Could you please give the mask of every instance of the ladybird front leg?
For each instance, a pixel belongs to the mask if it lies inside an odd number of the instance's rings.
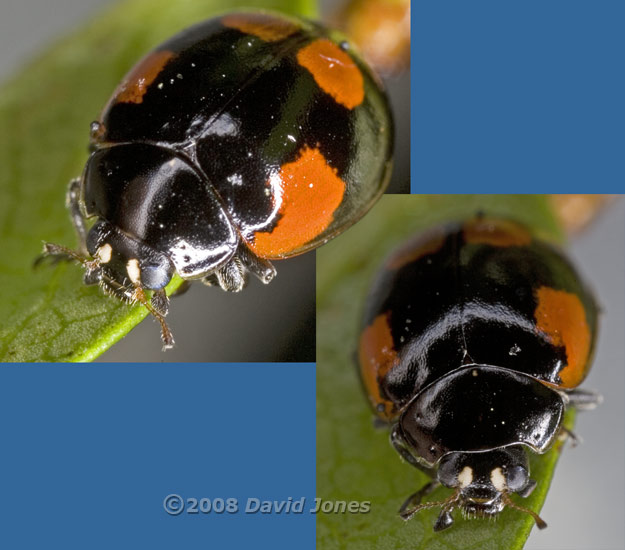
[[[435,479],[429,482],[407,498],[401,506],[399,510],[399,515],[406,521],[412,518],[415,513],[420,509],[419,505],[424,497],[428,495],[436,489],[440,484],[439,480]]]
[[[570,440],[571,444],[571,447],[575,447],[582,442],[581,437],[577,436],[574,432],[564,426],[561,426],[558,436],[559,439],[564,442],[565,441]]]
[[[169,299],[164,289],[163,289],[153,291],[153,293],[150,302],[152,306],[158,313],[164,317],[167,316],[169,309]]]
[[[242,263],[238,257],[234,256],[230,261],[202,279],[203,284],[210,286],[219,286],[224,290],[230,292],[241,292],[247,283],[246,271]]]
[[[211,274],[207,275],[201,279],[202,284],[206,286],[220,286],[218,279],[215,273],[209,273]]]
[[[79,251],[82,256],[88,256],[86,241],[87,236],[86,221],[81,209],[80,195],[81,187],[81,178],[75,178],[70,181],[66,197],[66,206],[69,211],[71,220],[79,241]]]
[[[451,514],[451,509],[444,509],[440,513],[434,525],[434,531],[439,532],[448,528],[453,524],[453,518]]]
[[[585,390],[577,388],[566,392],[570,406],[572,406],[578,410],[592,410],[602,403],[603,399],[602,395],[593,390]]]
[[[416,459],[409,450],[410,448],[403,436],[400,429],[399,424],[395,424],[391,432],[390,437],[391,444],[404,460],[416,468],[433,477],[433,472],[431,468],[428,468],[419,462]]]
[[[277,273],[275,268],[269,261],[259,257],[255,254],[246,246],[242,243],[239,247],[237,254],[245,268],[251,272],[265,284],[271,282]]]

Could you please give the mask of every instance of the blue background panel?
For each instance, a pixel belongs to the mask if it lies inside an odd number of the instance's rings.
[[[442,192],[617,192],[624,188],[625,162],[623,152],[625,148],[625,73],[623,69],[625,2],[608,0],[597,1],[558,0],[515,2],[489,1],[471,2],[413,2],[412,31],[412,193]]]
[[[315,516],[307,512],[313,505],[315,489],[315,370],[313,364],[265,365],[154,365],[107,364],[95,366],[7,366],[0,368],[0,491],[0,548],[64,548],[68,549],[127,548],[189,548],[198,544],[208,547],[243,548],[256,547],[260,541],[273,548],[315,548]],[[239,513],[167,515],[162,500],[172,492],[187,498],[237,498]],[[242,512],[249,497],[270,500],[307,498],[303,514],[246,514]]]

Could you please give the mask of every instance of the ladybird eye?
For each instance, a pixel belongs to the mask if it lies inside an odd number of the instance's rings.
[[[507,469],[506,474],[506,479],[507,485],[510,491],[515,492],[521,490],[527,484],[528,478],[528,471],[522,466],[518,465]]]
[[[166,265],[160,264],[148,264],[141,267],[141,283],[143,287],[152,290],[159,290],[166,286],[170,280],[172,275],[171,271]]]
[[[437,477],[441,484],[447,487],[455,487],[461,484],[459,477],[461,473],[460,465],[455,453],[446,456],[442,459],[437,473]]]

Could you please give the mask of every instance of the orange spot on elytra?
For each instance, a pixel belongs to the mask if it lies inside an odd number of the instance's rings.
[[[225,16],[220,20],[224,26],[238,30],[244,33],[253,35],[267,42],[279,41],[293,34],[298,30],[298,26],[294,23],[285,19],[265,14],[252,14],[237,13]]]
[[[577,295],[548,287],[542,286],[535,292],[538,304],[534,314],[538,329],[548,335],[552,343],[557,346],[564,346],[567,358],[567,364],[559,373],[563,388],[573,388],[578,386],[586,375],[591,344],[591,334],[586,317],[584,307]]]
[[[328,39],[319,39],[303,47],[297,54],[298,63],[304,67],[310,72],[321,89],[330,95],[339,103],[350,109],[359,105],[364,100],[364,80],[360,70],[350,56]]]
[[[384,313],[377,316],[372,323],[363,330],[359,344],[359,362],[361,374],[368,395],[377,414],[386,419],[391,419],[395,410],[394,404],[380,394],[379,382],[399,360],[394,348],[389,321],[390,313]],[[384,407],[383,411],[380,405]]]
[[[257,232],[250,246],[258,256],[270,259],[283,257],[311,241],[326,229],[334,219],[334,212],[343,200],[346,184],[329,165],[320,151],[306,146],[295,161],[282,166],[279,174],[280,188],[276,193],[276,200],[281,200],[279,211],[280,217],[274,229],[269,232]]]
[[[166,64],[175,55],[172,51],[163,50],[150,53],[144,58],[127,74],[117,90],[115,96],[116,101],[124,103],[142,103],[145,94],[149,86],[161,72]]]
[[[466,222],[463,227],[463,233],[464,239],[467,244],[486,244],[499,247],[518,246],[525,246],[530,244],[532,240],[532,236],[528,230],[520,224],[507,220],[497,220],[479,219]]]

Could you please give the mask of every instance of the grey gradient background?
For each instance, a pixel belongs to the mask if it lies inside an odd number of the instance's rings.
[[[194,282],[186,294],[173,298],[167,320],[176,340],[176,348],[165,353],[161,352],[159,325],[151,318],[138,325],[129,335],[100,357],[97,361],[162,362],[220,362],[315,361],[315,254],[310,253],[287,260],[275,262],[277,276],[267,287],[251,276],[249,286],[241,293],[234,295]],[[52,41],[113,2],[109,0],[0,0],[0,81]],[[390,186],[402,186],[408,192],[409,164],[409,100],[408,75],[387,81],[393,103],[404,111],[397,115],[395,169]],[[85,128],[85,161],[87,156],[88,128]],[[59,189],[59,201],[63,200],[65,189]],[[146,52],[137,52],[138,58]]]
[[[541,515],[551,525],[546,531],[533,531],[526,549],[591,550],[620,550],[625,548],[625,442],[625,297],[625,200],[621,197],[583,234],[572,241],[571,254],[582,272],[592,284],[604,309],[595,365],[584,386],[599,390],[606,400],[597,410],[579,414],[576,431],[585,442],[575,448],[565,447],[552,487]],[[102,359],[111,361],[258,360],[269,360],[276,356],[274,351],[262,357],[243,357],[240,348],[244,343],[256,354],[277,332],[283,339],[277,356],[288,358],[292,335],[287,332],[288,327],[297,327],[314,336],[314,275],[314,253],[278,264],[279,277],[266,288],[255,280],[241,295],[233,296],[199,285],[173,302],[170,321],[180,347],[165,358],[159,353],[158,326],[149,321],[143,323]],[[108,4],[110,0],[0,0],[0,80],[3,80],[49,42]],[[209,345],[210,356],[204,348],[189,350],[192,340]],[[254,331],[243,328],[248,317],[254,318]],[[283,304],[294,306],[292,317],[281,310]],[[283,280],[292,282],[285,291],[280,284]],[[407,105],[409,96],[405,95],[399,101]],[[233,349],[240,357],[228,358]],[[241,310],[239,301],[248,303]]]
[[[540,515],[550,526],[542,531],[534,529],[525,548],[533,550],[619,550],[625,548],[625,397],[625,197],[619,197],[600,218],[584,232],[571,240],[570,255],[584,277],[595,291],[597,299],[603,311],[600,321],[599,339],[593,368],[582,387],[598,390],[604,397],[604,403],[595,410],[579,413],[574,431],[584,442],[572,449],[568,442],[562,453],[546,503]]]

